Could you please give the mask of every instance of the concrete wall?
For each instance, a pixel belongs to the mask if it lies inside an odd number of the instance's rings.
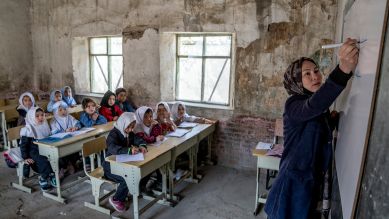
[[[33,0],[32,5],[32,31],[34,72],[39,76],[39,88],[46,91],[67,84],[75,86],[72,64],[72,38],[77,37],[123,34],[124,74],[124,86],[134,94],[134,100],[139,104],[153,105],[160,100],[160,75],[159,34],[163,32],[188,31],[235,32],[237,38],[235,88],[235,110],[212,110],[200,108],[189,108],[190,112],[198,115],[211,117],[220,120],[213,151],[222,165],[254,169],[255,161],[250,152],[258,140],[266,141],[272,139],[274,126],[274,118],[282,116],[283,105],[287,96],[282,85],[283,73],[291,61],[301,56],[308,56],[316,58],[320,62],[326,75],[332,66],[333,53],[319,51],[320,44],[334,42],[337,0],[317,0],[216,0],[146,0],[142,1],[128,0],[61,0],[56,1],[46,0]],[[161,56],[162,63],[165,57]]]
[[[17,96],[21,91],[30,90],[34,87],[34,82],[32,60],[32,51],[30,15],[30,0],[0,0],[0,28],[1,32],[0,37],[0,98],[12,98]]]

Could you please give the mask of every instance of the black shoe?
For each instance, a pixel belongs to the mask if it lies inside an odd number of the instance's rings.
[[[28,164],[24,164],[23,167],[23,175],[26,179],[27,178],[30,176],[30,166]]]

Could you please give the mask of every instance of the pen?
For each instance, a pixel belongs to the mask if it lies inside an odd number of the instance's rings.
[[[324,45],[323,44],[322,49],[327,49],[340,47],[345,43],[338,43],[336,44],[332,44]],[[356,43],[361,44],[367,41],[367,39],[363,39],[365,40],[361,40]]]

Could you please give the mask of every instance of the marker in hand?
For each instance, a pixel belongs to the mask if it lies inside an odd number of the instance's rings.
[[[322,49],[327,49],[340,47],[345,43],[338,43],[336,44],[332,44],[324,45],[323,44]],[[364,39],[359,41],[356,43],[361,44],[367,41],[367,39]]]

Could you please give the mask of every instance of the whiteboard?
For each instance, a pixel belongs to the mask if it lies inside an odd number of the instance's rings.
[[[360,51],[359,62],[353,77],[346,88],[336,102],[336,108],[341,114],[335,158],[343,216],[344,219],[353,218],[359,189],[361,174],[364,162],[364,155],[366,148],[374,94],[375,85],[383,27],[387,0],[356,0],[348,12],[345,16],[343,27],[343,42],[347,37],[359,39],[367,39],[366,42],[360,45]]]

